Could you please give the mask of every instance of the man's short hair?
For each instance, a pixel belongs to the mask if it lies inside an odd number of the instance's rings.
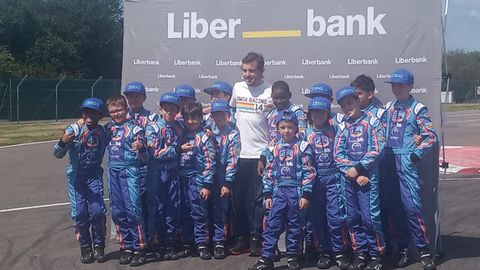
[[[242,60],[242,64],[249,63],[256,61],[257,63],[257,68],[258,70],[263,72],[264,70],[264,59],[262,54],[257,53],[253,52],[249,52]]]
[[[115,95],[108,98],[108,99],[106,103],[107,107],[110,106],[121,106],[125,108],[127,108],[128,107],[126,97],[122,95]]]
[[[284,81],[279,80],[279,81],[274,82],[271,87],[272,91],[276,90],[280,90],[284,91],[288,93],[290,93],[289,85]]]
[[[194,102],[181,109],[181,115],[182,115],[184,119],[193,118],[198,118],[203,119],[203,108],[200,102]]]
[[[373,92],[375,90],[375,86],[374,82],[372,78],[363,74],[355,78],[355,79],[351,84],[351,86],[357,88],[361,88],[361,89],[369,92]]]

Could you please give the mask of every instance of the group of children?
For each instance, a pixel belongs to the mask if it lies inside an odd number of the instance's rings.
[[[341,269],[383,269],[384,258],[392,247],[391,238],[396,237],[399,253],[398,266],[405,267],[410,261],[408,246],[410,231],[420,252],[423,269],[435,269],[428,245],[428,240],[422,215],[416,164],[435,143],[437,139],[426,107],[410,95],[414,80],[410,71],[402,69],[393,72],[386,82],[391,84],[396,100],[387,103],[385,109],[375,106],[372,101],[375,87],[371,78],[361,74],[350,86],[339,89],[335,96],[344,114],[331,113],[333,90],[322,82],[310,88],[308,111],[290,103],[291,93],[287,83],[279,80],[272,85],[272,100],[275,106],[268,115],[269,145],[263,152],[258,165],[258,173],[263,175],[264,206],[267,212],[263,235],[263,246],[260,259],[251,269],[272,269],[280,234],[286,230],[288,269],[300,269],[298,258],[304,252],[318,255],[317,267],[324,270],[335,264]],[[111,121],[104,126],[98,125],[103,113],[103,102],[95,98],[87,98],[82,105],[82,119],[68,127],[60,140],[54,147],[54,155],[61,159],[69,150],[70,162],[67,167],[67,183],[73,218],[81,248],[81,262],[105,262],[105,212],[101,163],[106,148],[108,155],[108,174],[112,217],[120,237],[121,249],[120,263],[138,266],[146,263],[146,248],[166,260],[173,260],[197,253],[203,260],[213,258],[222,259],[227,256],[226,244],[229,221],[230,197],[237,168],[241,136],[235,127],[234,108],[230,108],[228,101],[232,95],[232,88],[228,83],[218,82],[203,91],[211,95],[211,106],[207,109],[195,102],[195,90],[189,85],[178,86],[173,93],[166,93],[160,97],[160,116],[143,109],[145,89],[141,83],[133,82],[127,85],[123,96],[110,97],[106,102]],[[398,235],[388,236],[387,247],[383,237],[390,229],[382,218],[392,220]],[[383,200],[395,192],[400,193],[401,203],[394,203]],[[388,164],[391,174],[379,173],[380,163]],[[397,177],[397,185],[392,186],[390,177]]]

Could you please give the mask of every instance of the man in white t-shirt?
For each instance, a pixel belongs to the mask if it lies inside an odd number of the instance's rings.
[[[236,110],[237,127],[240,133],[241,149],[237,174],[234,184],[232,195],[235,220],[234,227],[237,239],[236,245],[231,248],[230,252],[235,255],[245,253],[249,251],[252,256],[260,256],[261,250],[261,244],[262,224],[264,213],[262,202],[262,182],[261,177],[257,172],[257,165],[261,154],[268,144],[268,129],[267,114],[272,107],[271,92],[270,84],[263,81],[264,59],[261,54],[250,52],[242,59],[242,74],[243,80],[234,84],[230,106]]]

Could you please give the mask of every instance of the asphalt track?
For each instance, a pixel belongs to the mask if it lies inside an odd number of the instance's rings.
[[[106,251],[111,259],[105,264],[82,265],[79,260],[79,247],[75,238],[67,202],[64,171],[66,160],[56,160],[51,153],[52,142],[0,149],[0,269],[125,269],[130,267],[118,265],[118,244],[113,240],[108,240]],[[441,178],[440,191],[442,245],[445,256],[440,260],[438,269],[480,269],[480,196],[480,175],[465,176],[461,175],[447,175],[444,182]],[[445,129],[446,145],[475,146],[480,145],[477,134],[480,130],[480,110],[448,114]],[[150,262],[139,269],[247,269],[257,260],[246,255],[228,257],[221,261],[215,260],[203,261],[198,258],[190,258],[173,262]],[[286,269],[286,262],[284,260],[276,264],[277,269]],[[421,269],[420,263],[416,263],[405,269]],[[305,265],[305,269],[317,269],[310,265]]]

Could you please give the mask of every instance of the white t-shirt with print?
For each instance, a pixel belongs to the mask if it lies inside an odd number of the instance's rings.
[[[236,107],[236,111],[235,115],[236,119],[236,124],[240,134],[241,147],[240,158],[253,158],[258,159],[263,150],[268,146],[268,130],[267,113],[272,109],[271,87],[268,83],[264,82],[258,86],[254,87],[250,87],[243,81],[234,84],[230,106]]]

